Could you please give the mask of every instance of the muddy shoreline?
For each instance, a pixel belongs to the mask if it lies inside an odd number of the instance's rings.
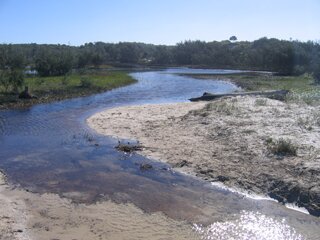
[[[230,187],[235,187],[249,192],[267,195],[283,203],[295,203],[299,206],[307,209],[312,215],[320,216],[320,124],[319,107],[297,104],[290,104],[264,98],[248,97],[237,97],[228,99],[223,99],[210,103],[189,103],[154,105],[135,106],[110,109],[104,112],[96,114],[88,119],[88,124],[99,133],[125,139],[138,139],[143,146],[142,155],[167,162],[180,171],[198,176],[208,181],[221,182]],[[276,154],[271,151],[271,146],[281,139],[288,141],[296,150],[296,155]]]

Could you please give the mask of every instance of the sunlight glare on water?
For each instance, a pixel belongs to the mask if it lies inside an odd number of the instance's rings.
[[[212,224],[206,227],[201,226],[203,225],[194,224],[194,229],[197,233],[201,235],[201,239],[206,240],[273,240],[300,240],[305,239],[287,224],[285,218],[279,221],[258,212],[242,211],[240,217],[234,221],[218,222]]]

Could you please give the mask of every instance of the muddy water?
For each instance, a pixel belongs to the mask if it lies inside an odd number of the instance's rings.
[[[230,92],[236,90],[236,86],[220,81],[199,81],[189,77],[179,76],[172,73],[232,73],[232,71],[210,70],[170,69],[162,71],[136,72],[131,75],[140,82],[133,85],[89,97],[36,106],[27,109],[0,112],[0,168],[6,171],[11,182],[34,192],[52,192],[71,199],[76,202],[92,203],[103,200],[110,200],[121,203],[129,201],[148,213],[159,211],[176,220],[185,220],[192,224],[195,232],[207,239],[216,239],[218,235],[223,239],[292,239],[315,239],[319,236],[320,223],[319,219],[296,211],[290,210],[272,201],[257,201],[184,175],[172,171],[169,166],[142,157],[136,154],[129,155],[115,151],[116,140],[97,135],[85,125],[85,119],[93,113],[106,108],[133,104],[187,101],[188,98],[200,95],[205,91],[216,92]],[[140,164],[150,163],[154,168],[147,171],[140,170]]]

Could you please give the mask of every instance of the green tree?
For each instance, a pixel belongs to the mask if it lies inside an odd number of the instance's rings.
[[[24,85],[24,75],[22,70],[14,69],[16,70],[12,70],[9,75],[9,81],[11,85],[13,92],[18,92],[20,88]]]
[[[124,43],[119,43],[119,59],[121,63],[138,63],[138,62],[140,58],[138,48],[134,43],[130,43],[122,42]]]
[[[153,59],[153,63],[158,64],[171,64],[172,62],[172,52],[170,47],[166,46],[157,46],[154,53]]]
[[[61,76],[66,74],[72,69],[73,63],[73,57],[70,52],[60,50],[55,52],[51,50],[44,50],[38,57],[35,62],[35,68],[40,76]]]
[[[10,83],[9,78],[8,70],[1,70],[0,73],[0,85],[4,91],[4,92],[8,92],[10,87]]]
[[[237,41],[237,37],[236,36],[232,36],[228,39],[233,42],[236,41]]]
[[[13,69],[8,69],[0,71],[0,83],[5,92],[18,92],[18,91],[24,84],[24,75],[22,70],[17,69],[11,70]]]

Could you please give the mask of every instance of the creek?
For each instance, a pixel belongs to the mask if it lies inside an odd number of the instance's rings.
[[[239,72],[234,70],[221,70],[177,68],[163,70],[134,72],[130,75],[139,81],[135,84],[92,96],[39,105],[24,109],[0,111],[0,167],[6,173],[10,183],[33,192],[43,193],[47,192],[56,193],[64,197],[70,198],[75,202],[92,203],[109,199],[116,202],[131,202],[148,213],[161,211],[170,218],[186,221],[194,225],[195,230],[207,239],[216,239],[216,236],[224,236],[226,240],[231,238],[242,239],[267,239],[271,235],[275,239],[315,239],[319,236],[320,222],[318,218],[290,209],[276,202],[268,200],[257,200],[232,191],[214,186],[207,182],[174,171],[168,165],[145,158],[137,154],[128,154],[115,150],[118,140],[97,134],[85,124],[85,120],[94,113],[109,108],[131,105],[158,103],[186,102],[189,98],[199,96],[204,92],[227,93],[237,90],[236,86],[230,83],[216,80],[197,80],[189,76],[179,75],[184,73],[193,74],[225,74]],[[154,167],[149,170],[141,170],[140,166],[147,163]]]

